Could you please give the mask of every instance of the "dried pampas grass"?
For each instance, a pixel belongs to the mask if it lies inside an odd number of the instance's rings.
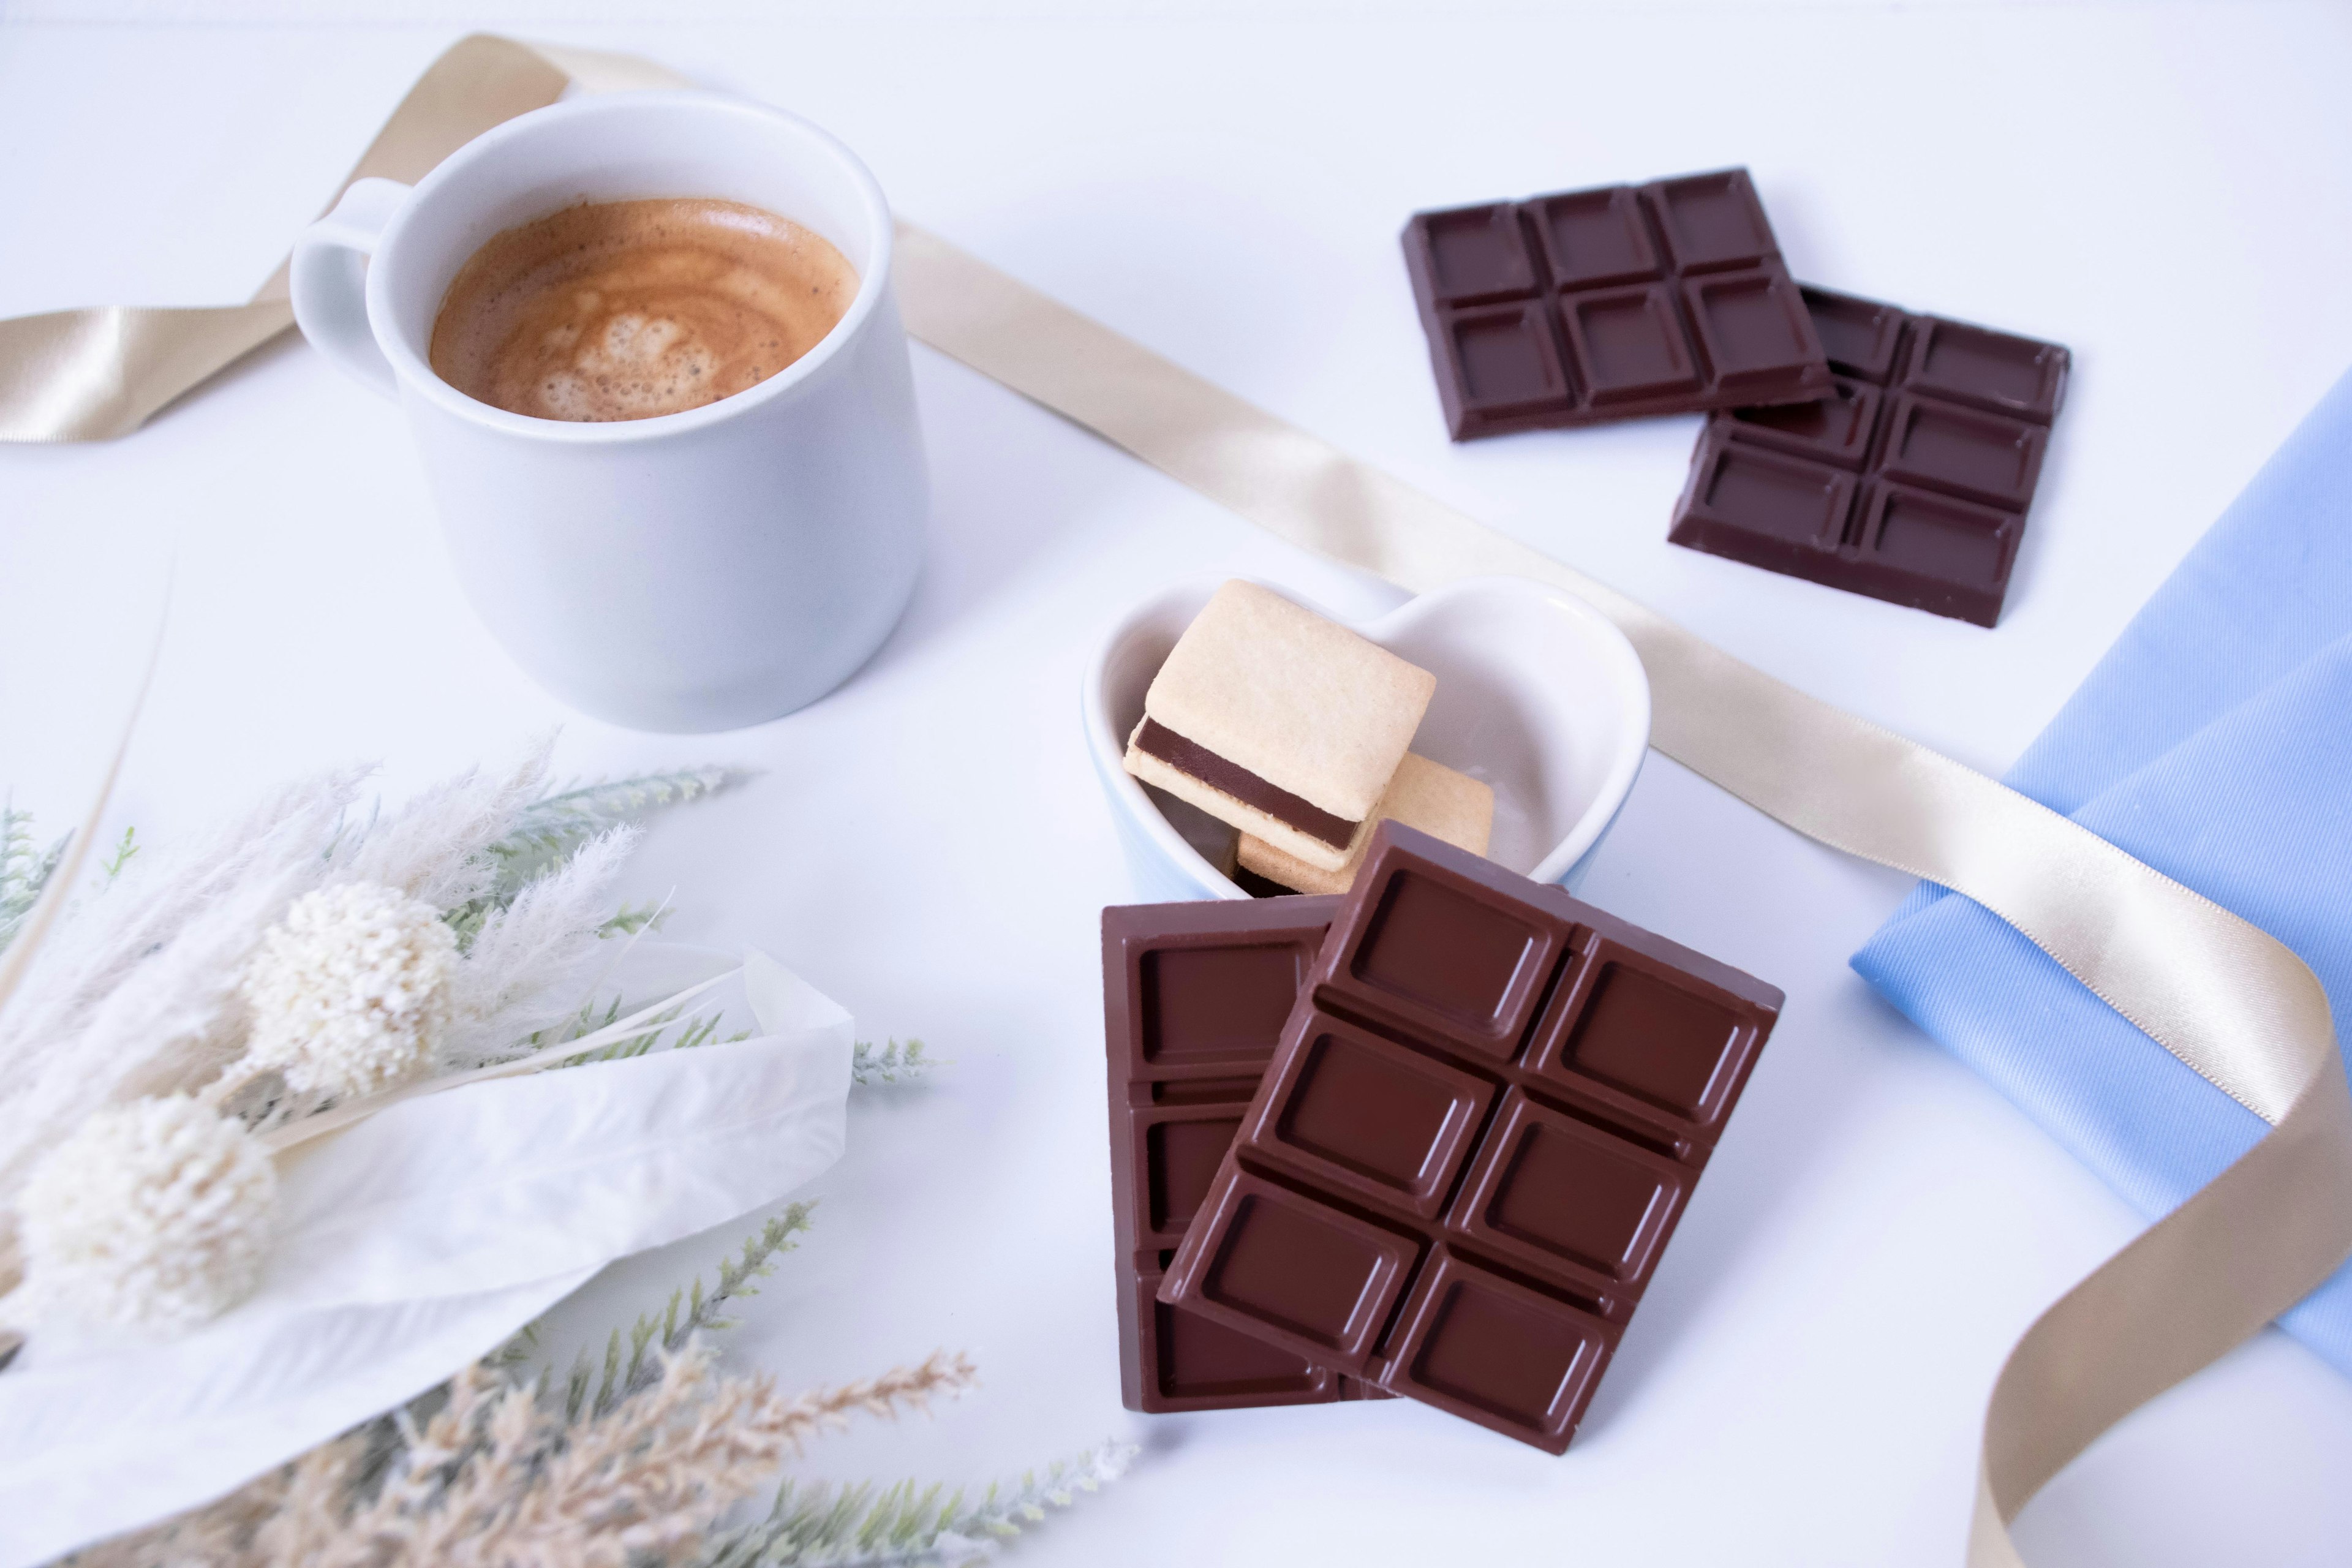
[[[771,1486],[781,1464],[814,1436],[862,1412],[887,1417],[968,1390],[974,1373],[961,1356],[935,1355],[919,1366],[835,1389],[786,1397],[764,1376],[719,1373],[712,1352],[699,1342],[663,1357],[660,1375],[649,1388],[602,1416],[570,1426],[534,1386],[512,1384],[480,1364],[450,1380],[437,1411],[406,1426],[404,1449],[373,1495],[353,1502],[367,1445],[357,1436],[337,1440],[215,1505],[154,1531],[110,1542],[71,1559],[75,1568],[152,1568],[198,1561],[226,1568],[621,1568],[688,1561],[730,1508]]]
[[[237,984],[262,934],[299,896],[324,883],[331,865],[323,855],[365,774],[351,768],[284,788],[209,837],[177,853],[144,852],[103,886],[66,909],[0,1019],[0,1206],[5,1206],[38,1157],[103,1105],[200,1088],[237,1054],[245,1035]]]
[[[767,1376],[721,1372],[705,1334],[733,1326],[723,1311],[755,1289],[808,1225],[809,1205],[794,1204],[721,1262],[710,1289],[698,1280],[609,1342],[602,1387],[593,1391],[585,1358],[561,1391],[547,1372],[526,1379],[517,1369],[538,1356],[535,1330],[398,1411],[331,1442],[206,1508],[75,1554],[58,1568],[795,1568],[961,1564],[993,1555],[1007,1540],[1122,1474],[1135,1449],[1113,1443],[971,1497],[940,1486],[797,1485],[778,1474],[813,1438],[847,1427],[857,1414],[888,1419],[969,1392],[976,1373],[963,1355],[939,1352],[918,1365],[828,1389],[785,1396]],[[766,1514],[740,1522],[740,1504],[775,1488]]]
[[[395,812],[353,818],[369,769],[341,768],[280,789],[211,836],[175,852],[123,848],[94,886],[79,888],[44,936],[26,921],[34,899],[60,870],[60,851],[37,855],[23,815],[0,808],[0,952],[26,966],[0,1018],[0,1299],[18,1284],[24,1258],[16,1209],[41,1161],[102,1110],[184,1094],[206,1098],[255,1129],[293,1120],[431,1072],[459,1071],[530,1053],[534,1035],[576,1014],[624,945],[604,938],[643,929],[652,916],[612,907],[612,888],[648,810],[712,794],[742,775],[709,766],[546,792],[551,740],[502,776],[471,771],[422,793]],[[286,924],[302,910],[396,902],[415,931],[413,987],[373,949],[310,952]],[[253,966],[290,943],[314,962],[289,979],[285,962],[257,979]],[[400,923],[380,910],[352,928],[367,938]],[[415,1019],[393,1005],[415,989]]]

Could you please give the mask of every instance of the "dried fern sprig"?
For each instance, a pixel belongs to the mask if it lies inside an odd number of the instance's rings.
[[[648,813],[719,792],[752,776],[749,772],[721,766],[704,766],[572,785],[526,805],[506,835],[489,846],[488,854],[498,862],[498,875],[489,897],[507,896],[564,859],[588,839],[616,826],[637,821]]]
[[[766,1518],[725,1538],[704,1557],[698,1568],[944,1568],[993,1555],[999,1544],[1047,1517],[1047,1509],[1065,1509],[1123,1474],[1136,1453],[1135,1447],[1108,1440],[1075,1458],[990,1487],[974,1501],[963,1490],[908,1481],[877,1490],[872,1484],[782,1483]]]
[[[970,1388],[973,1371],[962,1356],[937,1353],[919,1365],[831,1389],[786,1397],[765,1376],[721,1376],[702,1342],[661,1353],[649,1385],[604,1414],[576,1425],[543,1406],[535,1387],[512,1384],[482,1363],[457,1373],[430,1416],[396,1418],[404,1443],[372,1495],[359,1482],[367,1459],[362,1433],[336,1441],[197,1513],[78,1554],[73,1568],[633,1568],[696,1552],[718,1519],[769,1482],[787,1457],[861,1411],[887,1418]]]
[[[967,1500],[941,1487],[783,1488],[767,1517],[706,1547],[710,1531],[813,1436],[842,1426],[858,1411],[888,1417],[969,1390],[975,1377],[966,1358],[940,1352],[917,1367],[785,1399],[763,1378],[719,1378],[698,1331],[730,1326],[720,1309],[753,1289],[808,1223],[808,1204],[775,1215],[719,1267],[713,1289],[698,1280],[633,1328],[625,1363],[616,1333],[608,1355],[607,1387],[589,1409],[584,1382],[575,1382],[560,1409],[548,1404],[545,1379],[518,1383],[515,1372],[536,1352],[530,1329],[408,1407],[374,1420],[209,1506],[75,1555],[71,1568],[625,1568],[692,1561],[699,1568],[749,1568],[757,1563],[961,1563],[994,1553],[998,1543],[1122,1473],[1135,1450],[1111,1443]]]
[[[919,1038],[911,1038],[903,1043],[894,1038],[879,1048],[866,1041],[855,1042],[852,1068],[854,1082],[860,1085],[888,1084],[922,1079],[936,1066],[943,1065],[940,1059],[927,1055],[924,1044]]]
[[[355,1489],[363,1444],[357,1435],[317,1451],[226,1501],[168,1528],[84,1553],[76,1568],[198,1561],[255,1568],[549,1568],[560,1564],[610,1568],[673,1562],[699,1548],[715,1520],[768,1481],[786,1457],[860,1411],[888,1417],[971,1387],[973,1372],[962,1356],[937,1353],[919,1365],[827,1390],[784,1397],[765,1376],[719,1376],[708,1348],[690,1339],[681,1350],[662,1352],[651,1384],[604,1414],[576,1425],[543,1406],[534,1387],[512,1385],[481,1364],[452,1379],[440,1407],[425,1419],[400,1418],[405,1446],[372,1498]]]
[[[137,840],[135,827],[126,827],[121,837],[100,867],[102,874],[109,882],[120,877],[131,861],[141,853],[142,847]],[[61,852],[64,846],[62,842],[54,848],[53,853]]]
[[[373,1502],[356,1510],[332,1544],[311,1558],[332,1568],[380,1563],[484,1564],[572,1563],[622,1568],[635,1557],[667,1561],[699,1537],[705,1522],[779,1464],[789,1446],[785,1404],[762,1379],[716,1377],[709,1352],[695,1347],[666,1360],[660,1376],[645,1397],[587,1425],[568,1428],[540,1408],[530,1388],[509,1387],[463,1411],[452,1445],[436,1446],[428,1429]]]
[[[0,801],[0,951],[5,951],[54,874],[67,847],[68,838],[62,836],[45,849],[37,848],[32,834],[32,815],[16,810],[11,802]]]
[[[310,1451],[269,1477],[270,1486],[262,1495],[274,1501],[274,1509],[256,1516],[245,1531],[247,1549],[235,1561],[270,1567],[321,1562],[328,1556],[358,1500],[353,1483],[365,1459],[365,1440],[354,1432]],[[211,1564],[223,1560],[210,1557],[199,1560]]]
[[[711,1521],[759,1486],[823,1419],[803,1407],[815,1396],[782,1397],[766,1377],[720,1377],[706,1347],[694,1342],[662,1357],[657,1377],[642,1394],[600,1417],[574,1426],[541,1407],[530,1387],[503,1385],[479,1370],[456,1380],[444,1411],[413,1435],[406,1453],[374,1500],[356,1509],[330,1539],[310,1541],[303,1561],[332,1568],[580,1563],[606,1568],[673,1560],[699,1543]]]
[[[569,1422],[603,1416],[659,1377],[660,1363],[654,1353],[675,1354],[698,1332],[725,1331],[737,1325],[722,1310],[730,1300],[757,1294],[757,1281],[772,1276],[782,1255],[797,1247],[796,1237],[810,1229],[814,1203],[796,1202],[764,1223],[759,1233],[745,1239],[736,1256],[719,1260],[716,1286],[707,1291],[699,1275],[688,1286],[673,1291],[662,1313],[640,1315],[627,1331],[614,1329],[607,1340],[601,1381],[592,1401],[588,1389],[596,1377],[584,1351],[576,1362],[565,1385],[564,1419]],[[629,1347],[625,1363],[622,1357],[625,1340]]]
[[[896,1368],[878,1376],[798,1395],[790,1400],[788,1426],[796,1451],[808,1437],[846,1427],[849,1415],[861,1411],[880,1417],[894,1417],[903,1407],[927,1411],[932,1399],[959,1397],[977,1385],[977,1371],[963,1353],[940,1351],[912,1369]]]
[[[598,929],[598,935],[606,937],[617,935],[633,936],[648,930],[659,931],[671,912],[666,902],[649,902],[640,904],[624,904]]]

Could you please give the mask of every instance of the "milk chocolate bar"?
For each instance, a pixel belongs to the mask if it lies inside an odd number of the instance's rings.
[[[1749,976],[1416,831],[1383,823],[1312,964],[1275,1053],[1162,1279],[1160,1300],[1297,1357],[1429,1404],[1553,1453],[1565,1450],[1777,1018],[1782,993]]]
[[[1669,536],[1674,542],[1786,574],[1990,626],[1997,623],[2071,365],[2066,348],[1805,286],[1801,294],[1836,377],[1828,395],[1811,403],[1719,412],[1704,428]]]
[[[1129,1409],[1157,1413],[1318,1403],[1385,1395],[1282,1347],[1272,1346],[1212,1319],[1155,1300],[1164,1268],[1192,1221],[1254,1093],[1339,900],[1304,897],[1106,908],[1102,925],[1118,1321],[1123,1402]]]
[[[1413,215],[1402,238],[1450,434],[1456,442],[1510,432],[1570,427],[1635,416],[1815,400],[1831,385],[1825,357],[1746,170],[1731,169],[1630,186],[1614,186]]]
[[[1358,635],[1255,584],[1235,579],[1222,584],[1179,639],[1147,690],[1143,715],[1130,736],[1123,765],[1131,774],[1314,867],[1335,872],[1346,864],[1399,765],[1433,692],[1434,677]]]

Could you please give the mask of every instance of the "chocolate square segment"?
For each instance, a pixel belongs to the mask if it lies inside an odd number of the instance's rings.
[[[1554,345],[1547,313],[1539,303],[1496,306],[1459,312],[1451,317],[1447,330],[1453,360],[1465,398],[1478,408],[1502,413],[1566,406],[1570,399],[1570,386]]]
[[[1344,940],[1333,978],[1358,1008],[1402,1019],[1460,1041],[1484,1056],[1512,1057],[1566,940],[1568,927],[1543,912],[1492,899],[1478,885],[1402,864],[1384,876],[1372,876],[1369,861],[1356,886],[1367,889],[1365,917]]]
[[[2031,500],[2048,437],[2047,429],[2010,417],[1957,405],[1906,392],[1898,396],[1886,422],[1886,447],[1877,469],[1885,478],[1947,492],[1997,507],[2021,509]]]
[[[1244,1176],[1221,1192],[1218,1220],[1200,1287],[1202,1300],[1313,1353],[1360,1356],[1399,1294],[1415,1249],[1412,1242],[1289,1190]]]
[[[1419,230],[1429,258],[1430,274],[1436,297],[1451,304],[1469,304],[1532,294],[1538,284],[1517,208],[1507,203],[1423,215]]]
[[[1885,597],[1897,597],[1945,615],[1990,626],[1998,616],[2000,595],[1993,584],[2006,582],[2024,524],[2022,517],[1923,489],[1880,481],[1864,496],[1858,559],[1874,582],[1886,585]]]
[[[1437,1214],[1496,1094],[1494,1084],[1334,1017],[1318,1015],[1309,1022],[1302,1048],[1288,1057],[1283,1075],[1268,1089],[1265,1114],[1252,1119],[1245,1138],[1254,1151],[1335,1186],[1401,1204],[1419,1216]]]
[[[1842,470],[1725,438],[1711,439],[1696,463],[1677,529],[1699,533],[1714,553],[1765,557],[1754,563],[1790,571],[1778,563],[1784,557],[1834,552],[1843,540],[1855,487],[1853,477]]]
[[[1567,1096],[1657,1128],[1671,1138],[1706,1138],[1718,1126],[1761,1044],[1752,1010],[1736,995],[1631,948],[1603,940],[1591,942],[1559,989],[1538,1034],[1529,1065]]]
[[[1912,390],[2045,424],[2053,419],[2063,395],[2068,366],[2068,353],[2058,346],[1937,318],[1927,318],[1916,328],[1904,384]]]
[[[1807,405],[1748,406],[1715,414],[1702,434],[1669,535],[1672,542],[1774,571],[1990,626],[1998,621],[2069,371],[2065,348],[1805,286],[1801,297],[1838,377],[1832,397]],[[1768,447],[1780,461],[1770,466],[1751,456]]]
[[[1401,1392],[1538,1447],[1563,1451],[1612,1351],[1620,1332],[1613,1326],[1572,1305],[1449,1256],[1440,1258],[1408,1323],[1400,1354],[1402,1370],[1395,1381]]]
[[[1553,282],[1565,289],[1601,287],[1651,279],[1660,276],[1661,266],[1635,192],[1628,187],[1614,187],[1541,198],[1526,205],[1534,218]]]
[[[1909,317],[1896,307],[1803,285],[1801,293],[1832,370],[1839,374],[1882,384],[1893,379]]]
[[[1731,417],[1740,424],[1743,442],[1773,448],[1852,470],[1862,468],[1867,459],[1883,394],[1874,385],[1840,376],[1829,395],[1812,403],[1731,410]]]
[[[1150,1408],[1162,1410],[1211,1409],[1328,1401],[1336,1398],[1337,1375],[1293,1352],[1267,1344],[1220,1322],[1153,1300],[1157,1276],[1140,1284],[1139,1316],[1147,1324]]]
[[[1659,182],[1647,191],[1658,212],[1670,252],[1683,271],[1695,272],[1750,266],[1778,254],[1778,245],[1744,168]]]
[[[1181,1107],[1145,1115],[1140,1121],[1145,1131],[1145,1173],[1150,1195],[1145,1221],[1153,1233],[1179,1234],[1196,1214],[1210,1187],[1223,1154],[1243,1124],[1241,1113],[1230,1103]]]
[[[1630,965],[1604,963],[1591,997],[1562,1046],[1562,1067],[1616,1086],[1675,1114],[1695,1117],[1704,1110],[1709,1088],[1736,1038],[1739,1023],[1733,1015]]]
[[[1810,357],[1819,353],[1796,287],[1784,276],[1768,269],[1707,278],[1684,285],[1702,353],[1717,384],[1726,387],[1770,386],[1804,369]]]
[[[1556,193],[1517,203],[1416,214],[1406,226],[1403,247],[1450,432],[1456,441],[1524,430],[1564,428],[1632,416],[1811,400],[1829,390],[1829,366],[1745,171],[1730,170],[1660,182]]]
[[[1567,1116],[1514,1090],[1506,1098],[1497,1125],[1486,1140],[1480,1164],[1472,1173],[1450,1223],[1477,1246],[1589,1276],[1599,1294],[1643,1288],[1688,1196],[1693,1174],[1675,1162],[1588,1121]]]
[[[1315,951],[1301,939],[1268,942],[1246,937],[1236,941],[1192,942],[1140,950],[1136,955],[1142,1058],[1155,1067],[1171,1068],[1261,1067],[1270,1056]]]
[[[1652,285],[1597,294],[1580,294],[1564,298],[1560,307],[1582,384],[1595,406],[1648,401],[1696,388],[1700,378],[1669,293],[1663,286]]]
[[[1280,1047],[1163,1279],[1160,1299],[1376,1388],[1415,1398],[1555,1453],[1565,1448],[1769,1033],[1781,998],[1775,989],[1430,837],[1389,822],[1380,826],[1285,1026]]]

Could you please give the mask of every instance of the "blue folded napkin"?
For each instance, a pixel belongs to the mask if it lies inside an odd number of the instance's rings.
[[[2352,1030],[2352,374],[2337,384],[2153,597],[2006,781],[2279,938],[2308,963],[2327,989],[2341,1043]],[[2259,1139],[2265,1125],[2114,1012],[2017,932],[1971,900],[1924,883],[1852,962],[1864,977],[2152,1219],[2179,1205]],[[2279,1320],[2338,1370],[2352,1376],[2352,1264]]]

